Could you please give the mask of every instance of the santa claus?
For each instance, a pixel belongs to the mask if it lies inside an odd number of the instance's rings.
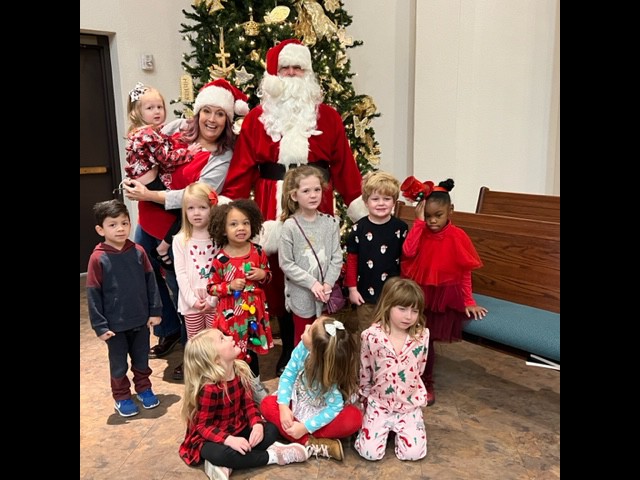
[[[265,219],[264,232],[260,240],[269,257],[274,276],[267,295],[271,315],[278,316],[283,342],[283,356],[278,364],[281,370],[288,359],[293,343],[289,330],[291,321],[289,312],[285,312],[283,295],[284,283],[278,268],[277,251],[279,236],[278,222],[281,208],[282,181],[287,169],[308,163],[320,168],[329,182],[319,209],[323,213],[334,214],[333,188],[340,194],[348,206],[347,213],[354,222],[369,213],[361,198],[361,175],[348,141],[340,114],[332,107],[323,103],[323,93],[313,71],[310,50],[297,39],[288,39],[268,50],[266,58],[266,71],[257,93],[261,100],[260,105],[252,109],[244,119],[221,195],[232,199],[249,198],[252,191]]]

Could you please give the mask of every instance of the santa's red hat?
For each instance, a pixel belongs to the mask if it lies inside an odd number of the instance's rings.
[[[247,95],[224,79],[218,79],[208,83],[201,88],[197,96],[193,105],[194,114],[197,115],[201,108],[207,105],[223,108],[232,123],[234,118],[234,113],[238,115],[245,115],[249,112],[249,107],[247,103],[248,99]]]
[[[269,49],[266,56],[266,69],[268,74],[277,75],[279,67],[285,66],[298,65],[304,70],[313,71],[312,67],[311,56],[309,48],[305,46],[297,39],[288,39],[281,42],[277,45]]]
[[[262,84],[262,88],[271,95],[277,97],[282,93],[282,85],[278,78],[278,71],[280,67],[295,65],[299,66],[306,72],[313,72],[310,49],[297,39],[288,39],[281,42],[267,51],[266,58],[266,70]]]

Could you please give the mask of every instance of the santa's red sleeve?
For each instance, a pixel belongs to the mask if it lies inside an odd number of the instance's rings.
[[[257,179],[259,174],[258,165],[255,158],[256,147],[255,142],[260,136],[258,129],[264,129],[263,125],[259,120],[259,114],[262,110],[257,107],[249,112],[243,121],[241,130],[234,147],[234,152],[221,194],[232,199],[246,198],[250,198],[250,192]]]

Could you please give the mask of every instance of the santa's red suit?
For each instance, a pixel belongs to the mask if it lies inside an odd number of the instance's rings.
[[[249,198],[252,191],[265,219],[264,231],[260,241],[266,253],[273,254],[277,252],[279,240],[279,218],[281,210],[282,181],[288,168],[308,163],[317,166],[324,172],[329,186],[324,192],[319,211],[333,215],[334,187],[348,206],[347,214],[355,221],[368,213],[361,197],[361,186],[362,178],[347,137],[341,117],[335,109],[321,102],[321,97],[317,97],[315,124],[305,116],[305,124],[280,117],[272,131],[267,132],[270,119],[265,119],[264,100],[275,99],[278,103],[283,91],[279,69],[293,68],[304,71],[306,75],[313,75],[310,50],[294,38],[282,42],[269,50],[266,57],[266,71],[261,86],[264,96],[261,105],[252,109],[244,119],[240,133],[235,145],[234,153],[221,194],[232,199]],[[268,297],[270,311],[275,315],[283,314],[284,306],[282,296],[284,289],[282,275],[278,275],[276,266],[270,265],[275,274],[269,289],[274,293]],[[271,255],[270,262],[277,261],[277,257]],[[312,113],[314,107],[309,105]]]
[[[243,121],[241,132],[235,144],[234,155],[225,182],[222,194],[231,198],[248,198],[253,187],[256,200],[266,220],[275,220],[279,207],[281,191],[277,181],[283,179],[288,166],[278,162],[280,142],[275,142],[267,134],[259,118],[262,113],[262,106],[257,106],[250,111]],[[335,109],[325,104],[320,104],[318,108],[317,130],[321,131],[321,135],[312,135],[309,139],[309,151],[306,158],[300,158],[294,165],[310,163],[319,166],[328,173],[329,189],[323,193],[323,200],[319,210],[324,213],[333,214],[333,188],[337,189],[347,205],[361,195],[361,175],[352,153],[340,115]]]

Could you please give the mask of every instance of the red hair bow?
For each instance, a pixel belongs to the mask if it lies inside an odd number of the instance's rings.
[[[210,205],[214,206],[218,204],[218,196],[215,191],[211,191],[208,195],[208,197],[210,201]]]
[[[405,198],[406,198],[412,201],[420,202],[431,194],[434,189],[434,183],[430,181],[421,182],[413,176],[408,176],[403,182],[400,188]]]

